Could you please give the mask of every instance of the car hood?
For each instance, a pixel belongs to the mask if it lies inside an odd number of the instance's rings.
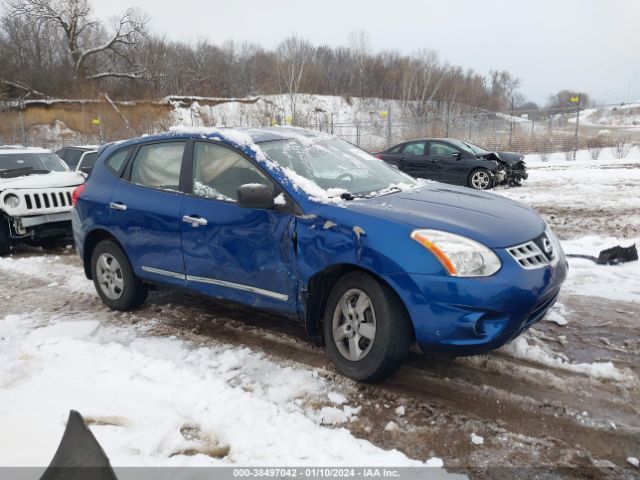
[[[434,182],[412,191],[392,194],[350,203],[349,208],[393,221],[405,223],[417,228],[428,228],[441,230],[466,236],[494,248],[510,247],[531,240],[544,232],[546,227],[544,220],[530,207],[498,195]]]
[[[515,152],[508,152],[498,151],[500,152],[496,152],[497,156],[502,160],[512,165],[516,164],[522,161],[523,161],[524,156],[522,154]]]
[[[84,183],[84,178],[78,172],[52,172],[45,174],[40,174],[28,175],[15,178],[0,179],[0,190],[13,189],[33,189],[56,188],[74,186]]]

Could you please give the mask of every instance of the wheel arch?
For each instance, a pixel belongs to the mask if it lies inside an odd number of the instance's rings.
[[[324,342],[322,324],[322,320],[327,301],[333,287],[339,278],[351,272],[361,272],[370,276],[387,288],[398,298],[411,324],[411,332],[412,338],[415,338],[415,330],[408,310],[402,298],[393,286],[380,275],[373,271],[356,264],[341,263],[328,266],[310,277],[303,296],[305,329],[310,340],[317,345],[322,345]]]
[[[86,237],[84,243],[82,255],[84,271],[87,279],[92,280],[91,267],[91,260],[94,249],[102,240],[111,240],[127,255],[122,245],[114,235],[107,230],[99,228],[91,231]]]

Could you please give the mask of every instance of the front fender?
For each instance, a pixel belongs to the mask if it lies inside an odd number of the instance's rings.
[[[400,222],[393,223],[371,216],[340,208],[328,208],[322,213],[296,217],[296,264],[298,283],[299,318],[304,321],[310,338],[321,344],[322,335],[319,328],[327,298],[334,284],[340,276],[349,271],[360,270],[367,272],[387,285],[401,298],[406,297],[398,291],[398,283],[392,281],[394,276],[417,270],[425,274],[446,275],[442,265],[423,247],[409,238],[413,227]]]

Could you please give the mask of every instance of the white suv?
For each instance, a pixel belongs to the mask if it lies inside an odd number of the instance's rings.
[[[56,155],[49,150],[33,148],[0,146],[0,255],[7,255],[12,244],[18,242],[37,243],[48,239],[67,236],[71,231],[72,194],[74,189],[85,180],[79,172],[70,172],[66,164]]]

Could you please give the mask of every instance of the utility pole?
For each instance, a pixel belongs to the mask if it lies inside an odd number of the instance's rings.
[[[511,112],[510,119],[509,140],[509,148],[511,151],[512,147],[512,142],[513,126],[514,116],[513,118],[514,112],[514,98],[512,94],[511,103]]]
[[[391,147],[392,137],[391,115],[391,105],[388,106],[387,115],[387,148]]]
[[[19,103],[19,118],[21,133],[21,139],[22,145],[27,146],[26,129],[25,131],[24,113],[25,105],[24,101],[24,97],[21,97]]]
[[[577,156],[578,140],[579,125],[580,117],[581,101],[581,97],[582,96],[578,95],[578,103],[576,121],[576,126],[575,131],[574,142],[573,161],[576,161]]]

